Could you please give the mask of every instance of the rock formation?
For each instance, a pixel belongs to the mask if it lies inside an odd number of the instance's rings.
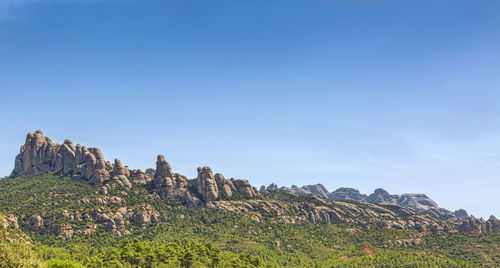
[[[359,192],[357,189],[343,187],[329,193],[325,186],[320,184],[298,187],[294,185],[291,187],[279,187],[273,183],[268,186],[265,190],[274,190],[276,189],[291,192],[297,194],[315,194],[331,200],[342,201],[351,201],[375,203],[381,203],[398,205],[404,207],[414,209],[432,217],[455,222],[459,222],[464,217],[463,212],[459,211],[460,217],[449,211],[438,207],[435,202],[424,194],[412,194],[392,195],[382,188],[375,189],[373,193],[368,196]]]
[[[197,207],[201,204],[201,201],[192,193],[187,189],[188,183],[188,179],[184,176],[173,172],[171,166],[165,159],[164,155],[158,155],[156,163],[156,171],[154,175],[153,186],[158,191],[161,198],[169,200],[181,199],[189,205]]]
[[[232,178],[229,180],[225,178],[222,174],[218,173],[213,176],[212,170],[208,167],[198,167],[198,175],[196,179],[198,193],[202,196],[204,201],[207,202],[215,201],[221,197],[229,198],[235,195],[239,195],[245,198],[252,198],[258,195],[257,189],[253,188],[247,180],[236,179]]]
[[[130,172],[127,168],[123,167],[120,161],[121,160],[115,159],[113,170],[111,174],[111,179],[117,184],[122,187],[129,188],[133,187],[132,186],[132,185],[128,179],[127,177],[130,177]]]
[[[320,196],[324,198],[328,198],[329,193],[326,187],[321,184],[316,184],[314,185],[308,185],[301,187],[305,190],[311,193],[311,194],[315,194]]]
[[[496,217],[492,215],[486,222],[482,219],[477,219],[476,217],[472,216],[465,220],[463,222],[459,229],[459,231],[472,234],[478,234],[490,232],[496,232],[500,231],[500,220],[496,218]]]
[[[196,170],[198,170],[197,183],[197,187],[198,193],[202,195],[204,201],[208,202],[216,200],[218,197],[218,188],[217,183],[211,169],[210,168],[205,166],[206,167],[200,167]]]
[[[352,188],[348,188],[344,187],[336,190],[330,193],[328,197],[331,200],[337,200],[341,201],[348,200],[364,202],[366,201],[366,195],[360,193],[359,190]]]
[[[20,152],[16,157],[14,170],[12,171],[11,176],[17,176],[27,174],[33,174],[41,172],[56,171],[62,171],[63,173],[72,175],[75,179],[80,178],[88,180],[90,184],[100,185],[109,180],[110,176],[108,169],[113,169],[105,161],[100,150],[96,148],[87,148],[78,144],[74,146],[71,140],[65,140],[63,144],[55,144],[39,130],[32,133],[27,134],[25,144],[21,147]]]
[[[115,196],[115,187],[127,189],[134,187],[135,192],[142,192],[153,198],[159,198],[170,201],[181,201],[188,206],[212,208],[250,213],[251,217],[263,212],[268,213],[280,221],[290,223],[305,221],[330,223],[341,222],[352,223],[356,221],[376,224],[383,228],[409,229],[414,228],[420,231],[430,231],[436,233],[446,232],[452,226],[461,225],[460,230],[469,233],[480,233],[500,231],[500,221],[492,216],[486,221],[469,216],[465,210],[458,210],[454,213],[438,207],[436,203],[424,194],[414,194],[392,195],[383,189],[377,189],[368,196],[353,188],[340,188],[330,193],[322,184],[301,186],[279,187],[275,184],[261,187],[261,191],[283,190],[298,194],[311,194],[315,202],[303,201],[294,205],[255,198],[259,193],[247,180],[237,179],[227,179],[220,173],[214,174],[209,167],[199,167],[197,177],[190,179],[173,171],[163,155],[158,155],[156,162],[156,169],[149,168],[144,172],[138,169],[131,171],[116,158],[113,164],[105,160],[100,150],[96,148],[87,148],[79,144],[75,145],[69,140],[65,140],[63,144],[55,144],[40,131],[27,134],[25,143],[16,157],[14,169],[11,176],[53,171],[63,173],[75,179],[83,179],[94,185],[98,185],[95,192],[102,195],[94,200],[94,205],[99,206],[111,205],[124,206],[126,202],[123,198]],[[127,233],[123,230],[125,223],[132,221],[144,229],[148,224],[166,220],[163,216],[147,208],[136,214],[125,207],[122,214],[105,214],[99,211],[93,214],[92,218],[105,229],[119,235]],[[28,218],[20,217],[20,223],[36,232],[52,232],[65,237],[70,237],[74,234],[71,228],[53,226],[54,216],[48,217],[34,215]],[[74,215],[62,210],[57,216],[71,219],[90,218],[87,214]],[[366,202],[362,205],[346,202],[333,202],[326,199],[342,201],[348,200]],[[413,220],[393,221],[395,215],[413,218]],[[126,196],[130,192],[120,189],[121,193]],[[86,229],[92,232],[96,228],[90,227]],[[436,225],[441,219],[445,223]],[[385,222],[379,223],[383,217]]]
[[[272,183],[265,189],[268,190],[278,190],[278,185],[274,184],[276,183]]]
[[[49,138],[44,136],[40,130],[35,131],[37,132],[27,134],[25,144],[21,146],[20,153],[16,156],[14,169],[10,176],[16,176],[26,174],[34,174],[38,172],[45,172],[54,170],[55,166],[55,159],[56,155],[59,150],[58,146],[52,142]]]
[[[152,180],[150,176],[146,173],[144,172],[140,169],[135,169],[130,171],[130,175],[135,183],[138,184],[145,185]]]
[[[397,199],[399,199],[399,196],[395,195],[391,195],[385,190],[381,188],[379,188],[374,190],[374,193],[370,194],[366,199],[367,202],[378,203],[384,203],[397,204]]]
[[[462,209],[461,209],[454,211],[455,216],[461,219],[465,219],[469,218],[469,216],[466,210]]]
[[[438,206],[433,200],[429,198],[424,194],[404,194],[398,199],[397,203],[402,206],[407,207],[413,208],[417,210],[425,210],[423,211],[433,208],[438,208]]]
[[[225,179],[225,178],[222,174],[218,173],[216,173],[215,176],[216,183],[219,190],[222,195],[222,197],[228,198],[232,197],[234,191],[235,193],[237,190],[234,185],[230,180]]]

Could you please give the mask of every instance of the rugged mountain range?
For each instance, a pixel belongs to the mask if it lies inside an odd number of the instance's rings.
[[[277,190],[292,192],[298,194],[315,194],[327,199],[339,201],[351,201],[375,203],[382,203],[398,205],[407,208],[420,212],[432,217],[447,220],[459,221],[469,218],[467,211],[460,209],[454,212],[452,212],[438,206],[437,203],[424,194],[414,193],[408,193],[400,195],[389,194],[387,191],[381,188],[375,189],[373,193],[369,195],[360,193],[357,189],[344,187],[336,189],[335,191],[329,192],[326,187],[321,184],[307,185],[300,187],[293,185],[290,187],[279,187],[274,183],[272,183],[268,186],[261,186],[259,192]]]
[[[199,167],[197,178],[191,178],[175,173],[163,155],[158,155],[155,169],[149,169],[144,172],[138,169],[130,169],[117,159],[112,163],[105,160],[100,150],[96,148],[90,148],[65,140],[63,144],[54,143],[40,131],[27,134],[26,140],[15,160],[15,166],[9,179],[28,178],[32,175],[47,174],[53,182],[70,183],[68,179],[79,185],[79,189],[88,189],[79,195],[69,192],[54,191],[41,189],[39,194],[32,194],[30,198],[39,196],[50,197],[52,201],[43,203],[51,206],[52,210],[45,212],[35,209],[26,209],[33,206],[27,200],[23,208],[6,200],[1,200],[9,209],[7,217],[14,224],[19,224],[38,233],[54,233],[62,237],[88,235],[100,227],[118,236],[130,234],[132,229],[126,227],[133,224],[143,229],[156,222],[165,222],[172,216],[166,212],[172,207],[178,206],[243,215],[257,222],[269,221],[290,224],[305,222],[333,224],[346,224],[366,228],[380,228],[413,229],[423,232],[438,233],[460,231],[471,233],[500,231],[500,222],[493,216],[486,221],[470,217],[464,220],[468,214],[464,211],[453,213],[437,207],[435,202],[422,194],[391,195],[382,189],[377,189],[373,194],[366,196],[351,188],[341,188],[331,193],[321,184],[304,186],[280,187],[274,184],[262,188],[260,193],[245,180],[232,178],[227,180],[221,173],[213,173],[209,167]],[[88,185],[84,188],[81,183]]]

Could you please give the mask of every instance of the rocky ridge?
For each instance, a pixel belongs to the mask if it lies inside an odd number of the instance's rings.
[[[78,205],[92,203],[97,207],[90,213],[79,211],[61,211],[60,217],[69,218],[73,221],[87,220],[93,222],[83,230],[73,230],[71,225],[53,225],[53,216],[35,215],[13,216],[17,221],[30,230],[42,233],[53,232],[63,237],[71,237],[75,235],[85,235],[94,231],[98,226],[117,235],[130,233],[125,226],[131,222],[145,229],[151,223],[166,221],[166,216],[146,203],[134,208],[127,207],[127,191],[141,192],[149,198],[170,201],[180,201],[189,207],[213,209],[243,213],[258,222],[271,215],[274,221],[291,224],[301,222],[344,223],[366,225],[373,224],[379,228],[414,229],[424,232],[440,233],[457,229],[458,225],[462,224],[461,231],[477,233],[478,228],[483,232],[498,231],[498,223],[494,217],[487,221],[482,222],[469,218],[462,223],[467,213],[461,210],[455,214],[440,208],[433,201],[423,194],[415,194],[391,195],[382,189],[376,189],[373,194],[367,196],[352,188],[340,188],[330,193],[322,184],[279,188],[275,183],[261,189],[261,194],[246,180],[232,178],[227,180],[221,173],[213,173],[209,167],[204,166],[197,169],[197,177],[190,179],[173,171],[163,155],[158,155],[155,169],[149,168],[144,172],[138,169],[131,170],[117,159],[112,163],[105,160],[100,150],[96,148],[87,148],[79,144],[75,145],[68,139],[62,144],[54,143],[40,131],[27,134],[25,143],[16,157],[15,164],[11,177],[46,172],[60,172],[76,180],[82,180],[99,187],[97,193],[103,196],[92,201],[85,199],[77,200]],[[273,190],[281,190],[299,195],[312,194],[301,201],[287,202],[273,198]],[[111,205],[118,208],[111,211],[103,208]],[[359,203],[341,202],[347,200],[370,203]]]
[[[392,204],[411,209],[425,214],[432,217],[444,220],[452,221],[458,223],[469,217],[467,212],[462,209],[452,212],[439,207],[434,201],[424,194],[420,194],[410,193],[399,195],[390,194],[385,190],[381,188],[375,189],[373,193],[369,195],[363,194],[357,189],[344,187],[336,189],[335,191],[329,192],[326,187],[321,184],[309,185],[298,187],[294,185],[291,187],[280,187],[273,183],[266,187],[262,186],[260,189],[261,192],[275,190],[289,191],[298,194],[315,194],[328,199],[338,201],[350,201],[374,203]]]
[[[171,167],[163,155],[158,155],[155,169],[148,168],[146,173],[138,169],[130,171],[127,166],[123,166],[119,159],[115,159],[114,163],[106,162],[99,148],[87,148],[79,144],[74,146],[72,140],[65,140],[63,144],[56,144],[39,130],[33,133],[28,133],[24,145],[20,147],[20,152],[16,157],[14,169],[10,176],[13,177],[21,175],[60,171],[71,176],[75,179],[87,180],[90,184],[112,188],[116,187],[128,189],[133,187],[131,181],[138,184],[147,185],[151,184],[158,192],[160,197],[168,200],[181,199],[189,205],[195,207],[206,205],[210,207],[210,202],[223,198],[229,198],[233,196],[241,196],[245,198],[252,198],[258,195],[258,191],[245,180],[231,178],[227,180],[223,175],[218,173],[214,175],[209,167],[198,167],[198,177],[190,180],[185,176],[173,172]],[[189,184],[195,188],[194,192],[188,189]]]

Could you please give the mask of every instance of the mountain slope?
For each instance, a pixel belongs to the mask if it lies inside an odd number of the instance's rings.
[[[116,263],[145,266],[149,257],[150,263],[178,266],[187,261],[203,266],[310,266],[383,264],[390,260],[400,265],[420,264],[465,267],[477,264],[490,265],[500,261],[500,223],[493,217],[487,221],[471,218],[464,221],[446,220],[395,204],[329,200],[324,197],[329,192],[318,184],[301,188],[315,194],[308,194],[271,190],[259,193],[246,180],[228,179],[206,167],[200,167],[196,178],[191,179],[174,172],[163,156],[157,156],[156,167],[145,172],[130,169],[117,160],[112,163],[104,160],[99,149],[75,145],[67,139],[62,145],[54,143],[39,131],[29,134],[16,159],[12,177],[0,179],[0,211],[11,229],[31,239],[42,264],[54,265],[59,261],[90,266]],[[155,248],[169,250],[172,254],[165,258]]]

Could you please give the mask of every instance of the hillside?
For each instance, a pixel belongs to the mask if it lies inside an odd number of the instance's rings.
[[[256,267],[381,265],[389,263],[393,266],[432,265],[451,267],[495,266],[500,263],[500,237],[498,220],[493,217],[487,221],[471,218],[464,221],[444,220],[395,204],[329,200],[314,194],[296,194],[291,192],[271,189],[260,193],[245,180],[227,179],[221,174],[213,174],[209,167],[198,168],[198,178],[190,179],[174,172],[163,156],[157,156],[156,169],[147,171],[131,170],[117,159],[112,163],[105,161],[99,149],[75,145],[69,139],[61,145],[54,143],[38,131],[28,136],[18,155],[12,177],[0,179],[0,209],[3,225],[2,233],[14,233],[23,246],[40,265],[56,266],[62,263],[95,267],[100,265],[107,267],[117,263],[150,267],[156,265],[195,267],[214,266]],[[3,242],[7,249],[19,242]]]

